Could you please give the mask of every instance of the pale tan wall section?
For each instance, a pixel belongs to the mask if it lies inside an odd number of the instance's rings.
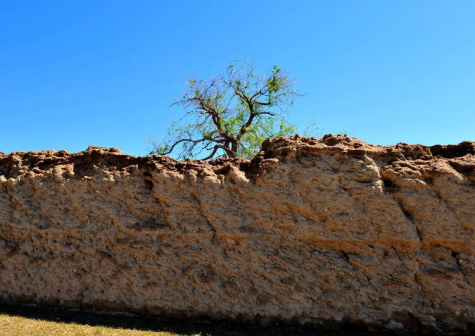
[[[128,311],[156,315],[202,316],[259,321],[274,320],[304,323],[353,322],[378,327],[441,331],[473,329],[475,320],[475,170],[474,142],[450,147],[434,147],[399,145],[394,147],[372,146],[355,139],[327,136],[323,139],[277,139],[264,144],[264,150],[253,162],[220,160],[213,162],[177,161],[159,156],[136,158],[112,149],[91,148],[78,154],[55,151],[0,154],[0,300],[64,306],[77,308]]]

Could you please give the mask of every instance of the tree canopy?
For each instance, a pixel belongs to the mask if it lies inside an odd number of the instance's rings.
[[[252,158],[259,150],[261,144],[265,139],[280,136],[288,136],[295,133],[295,128],[284,120],[283,116],[293,104],[294,100],[299,94],[293,90],[293,82],[278,66],[274,66],[270,72],[263,76],[256,73],[253,65],[249,63],[233,62],[226,70],[224,74],[209,80],[192,78],[188,80],[187,88],[182,97],[171,104],[183,107],[186,112],[182,119],[172,124],[162,142],[152,142],[153,149],[151,153],[164,155],[177,152],[180,159],[195,158],[207,160],[219,156]]]

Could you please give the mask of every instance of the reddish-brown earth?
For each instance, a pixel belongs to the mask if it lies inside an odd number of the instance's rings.
[[[74,155],[66,151],[19,152],[8,155],[0,153],[0,300],[86,309],[133,312],[160,316],[207,317],[242,321],[303,323],[332,326],[354,323],[376,329],[410,330],[418,332],[475,332],[475,141],[446,146],[407,145],[377,146],[344,136],[328,135],[321,139],[292,137],[266,141],[260,154],[253,160],[178,161],[162,156],[134,157],[113,149],[93,147]]]

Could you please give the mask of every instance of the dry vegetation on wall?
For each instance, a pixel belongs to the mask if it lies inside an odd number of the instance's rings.
[[[428,333],[456,331],[475,332],[475,142],[466,142],[450,146],[427,146],[417,145],[375,146],[349,137],[328,135],[321,139],[291,137],[266,141],[260,154],[252,161],[237,159],[220,159],[212,161],[178,161],[162,156],[134,157],[113,149],[93,147],[76,154],[52,151],[0,154],[0,300],[8,302],[23,302],[76,308],[134,312],[149,315],[222,318],[241,321],[304,323],[332,326],[356,324],[375,329],[409,330]]]

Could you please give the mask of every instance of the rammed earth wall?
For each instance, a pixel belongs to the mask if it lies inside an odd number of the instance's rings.
[[[94,147],[77,154],[52,151],[0,154],[0,300],[77,308],[135,312],[148,315],[220,318],[259,322],[271,321],[332,325],[355,323],[378,329],[402,329],[422,332],[475,331],[475,142],[466,142],[451,146],[426,146],[416,145],[376,146],[345,137],[328,135],[322,139],[302,138],[274,139],[263,144],[263,150],[254,160],[178,161],[162,156],[133,157],[112,149]]]

